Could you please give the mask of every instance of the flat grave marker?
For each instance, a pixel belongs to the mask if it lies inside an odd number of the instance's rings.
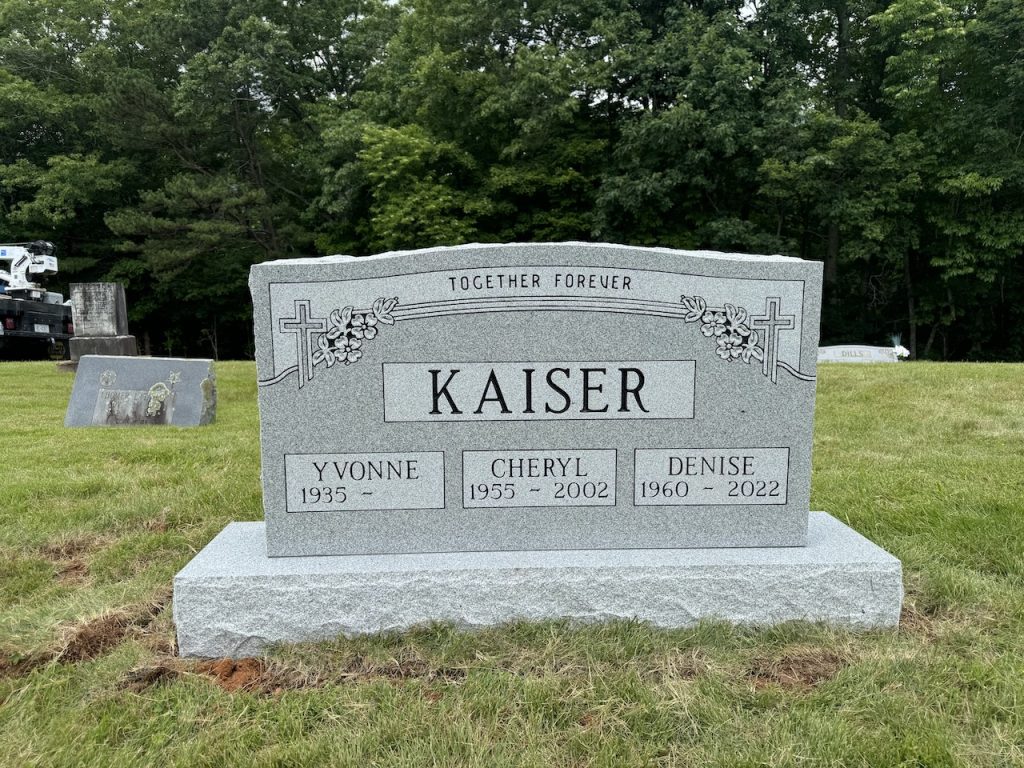
[[[80,359],[65,419],[66,427],[151,425],[196,426],[208,424],[214,420],[216,409],[216,384],[213,361],[208,359],[159,358],[87,355]]]
[[[826,362],[859,363],[895,363],[900,361],[898,350],[893,347],[882,347],[863,345],[835,345],[819,347],[817,360],[819,363]]]

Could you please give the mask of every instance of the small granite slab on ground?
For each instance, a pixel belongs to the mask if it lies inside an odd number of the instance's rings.
[[[86,355],[80,360],[65,420],[66,427],[85,426],[159,425],[194,426],[208,424],[214,420],[216,409],[216,384],[213,359],[156,358]]]
[[[562,618],[584,621],[635,619],[663,627],[690,626],[708,617],[754,626],[800,619],[858,628],[896,627],[903,595],[900,561],[825,512],[810,513],[807,547],[649,550],[538,551],[277,558],[267,558],[264,523],[232,523],[174,578],[174,614],[181,656],[242,657],[259,653],[273,643],[318,640],[337,636],[405,629],[424,622],[447,621],[462,627],[486,627],[511,621]]]
[[[836,345],[819,347],[818,354],[818,362],[869,363],[895,363],[900,361],[895,347],[880,347],[864,345]]]

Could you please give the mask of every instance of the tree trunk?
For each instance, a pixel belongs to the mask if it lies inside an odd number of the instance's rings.
[[[917,323],[915,301],[911,271],[911,254],[907,250],[904,255],[904,270],[907,304],[908,313],[909,333],[908,345],[911,360],[917,360]]]
[[[842,119],[847,115],[847,99],[850,74],[849,55],[849,11],[845,0],[838,0],[835,10],[837,20],[836,33],[836,51],[835,70],[833,78],[833,95],[835,114]],[[840,243],[839,221],[828,221],[827,250],[824,267],[824,280],[827,285],[833,285],[837,280]],[[837,190],[843,182],[838,173],[833,180]],[[835,293],[832,292],[832,300],[835,301]]]
[[[838,260],[840,241],[840,236],[838,223],[834,222],[829,222],[828,227],[828,235],[826,256],[824,264],[824,281],[826,285],[832,285],[837,281],[838,267]]]

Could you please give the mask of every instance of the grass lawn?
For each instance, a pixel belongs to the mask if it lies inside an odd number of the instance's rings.
[[[206,428],[63,429],[62,422],[73,378],[47,363],[0,363],[0,766],[521,765],[525,766],[752,765],[1024,766],[1024,366],[929,364],[823,366],[819,373],[812,507],[829,511],[903,560],[908,597],[899,631],[853,633],[797,623],[759,632],[711,623],[668,632],[629,622],[580,627],[560,623],[518,624],[472,634],[439,625],[408,633],[285,648],[262,660],[205,663],[176,659],[169,601],[172,576],[229,521],[261,519],[254,365],[218,363],[219,399],[217,424]]]

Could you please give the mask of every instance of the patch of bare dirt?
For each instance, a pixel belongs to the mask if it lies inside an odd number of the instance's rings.
[[[847,660],[834,651],[823,649],[812,649],[791,652],[774,659],[760,658],[753,661],[748,671],[748,676],[757,688],[769,685],[777,685],[787,689],[802,689],[811,688],[832,679],[848,664]]]
[[[89,573],[87,564],[82,560],[76,558],[59,564],[56,576],[57,580],[63,584],[74,585],[83,583],[88,577]]]
[[[66,629],[61,647],[53,657],[58,661],[71,663],[93,659],[120,643],[127,636],[148,626],[169,602],[171,595],[170,589],[165,589],[150,602],[130,606],[72,625]]]
[[[52,561],[57,562],[73,560],[97,551],[105,547],[109,543],[106,538],[94,535],[84,535],[51,542],[43,546],[40,551],[43,556]]]
[[[175,665],[163,662],[154,665],[137,668],[132,670],[124,676],[120,682],[120,688],[139,693],[153,686],[173,681],[181,677],[182,671]]]
[[[414,657],[404,657],[381,662],[372,661],[362,656],[353,656],[338,669],[302,670],[286,666],[270,660],[249,657],[238,659],[224,658],[195,663],[188,669],[210,678],[225,691],[233,693],[240,691],[275,695],[287,690],[315,688],[330,684],[355,683],[382,680],[397,682],[415,679],[419,680],[450,682],[464,679],[466,672],[460,669],[432,666],[422,659]],[[431,701],[440,700],[440,693],[427,691],[424,695]]]
[[[0,679],[11,678],[17,678],[26,676],[34,670],[51,662],[53,657],[46,654],[38,654],[22,658],[14,657],[0,657]]]
[[[222,688],[226,691],[231,692],[242,690],[252,691],[265,689],[269,682],[268,667],[263,660],[256,658],[244,658],[235,660],[226,658],[198,664],[196,668],[198,672],[208,675]]]
[[[40,554],[52,563],[56,567],[55,579],[60,583],[68,585],[77,585],[87,581],[90,571],[85,557],[105,547],[110,541],[106,538],[94,535],[84,535],[59,540],[48,543],[40,548]]]
[[[118,612],[104,615],[78,624],[71,628],[66,637],[62,649],[57,656],[60,661],[72,663],[94,659],[113,646],[121,642],[133,626],[131,617],[125,613]]]
[[[239,659],[224,658],[195,663],[190,667],[191,671],[211,678],[220,687],[231,694],[240,691],[262,694],[278,695],[284,691],[319,687],[328,681],[314,674],[282,666],[265,659],[248,657]]]
[[[344,665],[339,676],[341,680],[354,682],[375,679],[398,680],[419,679],[430,681],[458,681],[467,677],[464,669],[445,667],[434,667],[425,660],[415,656],[405,656],[381,662],[368,659],[357,654]]]

